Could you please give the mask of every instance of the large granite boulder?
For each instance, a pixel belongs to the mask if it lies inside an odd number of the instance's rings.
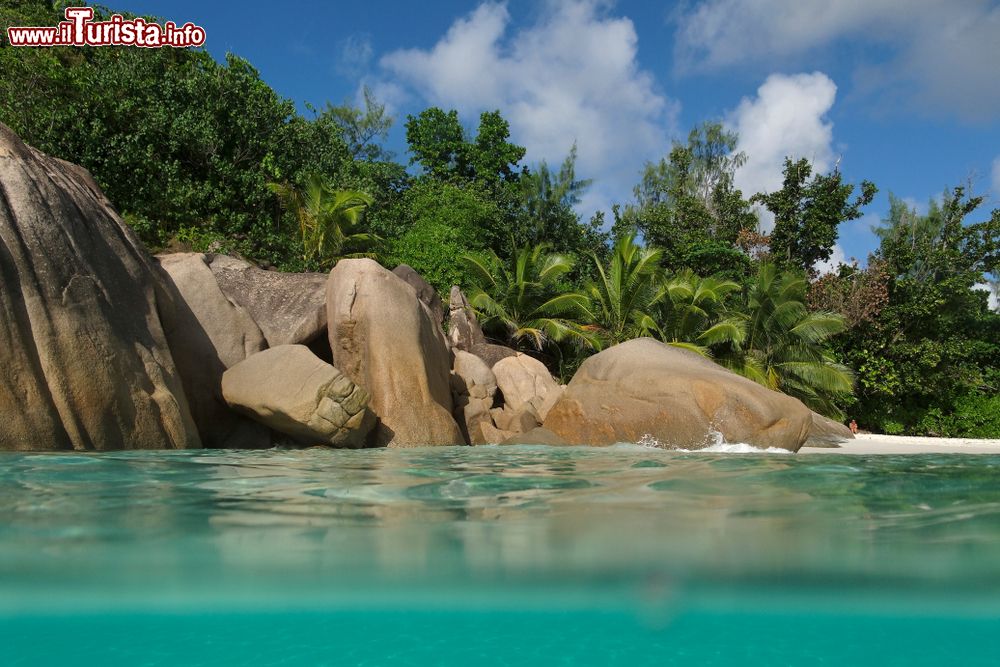
[[[452,414],[453,405],[449,379],[451,365],[448,346],[430,311],[417,297],[413,288],[398,276],[369,259],[349,259],[339,261],[330,274],[327,290],[327,305],[330,345],[335,366],[370,394],[370,408],[379,419],[373,444],[400,447],[465,444],[465,440]]]
[[[209,265],[211,257],[200,253],[178,253],[157,256],[156,260],[165,274],[164,287],[176,294],[160,311],[169,344],[191,405],[191,411],[205,446],[221,448],[263,448],[271,445],[269,431],[259,423],[247,419],[229,409],[222,395],[221,383],[224,372],[249,356],[267,348],[267,344],[259,327],[243,307],[230,301],[221,290]]]
[[[318,358],[304,345],[285,345],[272,348],[249,357],[226,371],[222,380],[222,392],[229,406],[304,444],[358,448],[364,446],[366,436],[374,425],[374,416],[367,410],[368,394],[337,369]]]
[[[260,328],[269,347],[290,344],[307,344],[325,334],[327,325],[326,302],[326,289],[327,275],[318,273],[284,273],[263,270],[243,260],[223,255],[214,255],[209,258],[209,265],[223,294],[231,301],[245,309]]]
[[[856,438],[848,426],[814,412],[811,415],[811,422],[808,437],[803,446],[810,447],[837,448],[842,443]]]
[[[558,436],[549,430],[543,427],[537,427],[526,432],[514,434],[505,440],[499,443],[503,445],[534,445],[557,446],[567,446],[567,443]]]
[[[644,338],[616,345],[586,360],[544,421],[544,427],[566,442],[584,445],[608,445],[621,442],[635,442],[652,437],[667,447],[698,448],[711,443],[719,432],[727,443],[741,442],[760,447],[775,447],[797,452],[806,439],[812,422],[811,413],[800,401],[769,389],[731,372],[695,353]]]
[[[436,324],[443,329],[444,315],[443,303],[437,292],[418,272],[408,265],[402,264],[393,269],[393,273],[402,279],[414,289],[418,299],[428,307]]]
[[[488,366],[493,367],[499,360],[516,355],[516,350],[503,346],[487,342],[474,310],[463,293],[458,286],[453,286],[450,293],[449,314],[449,327],[448,334],[450,343],[453,348],[471,353],[481,358]]]
[[[544,364],[533,357],[519,353],[496,362],[492,369],[497,380],[497,384],[504,397],[505,408],[516,411],[527,405],[540,417],[548,413],[561,393],[561,389]]]
[[[0,450],[97,450],[195,448],[201,444],[157,311],[158,287],[154,267],[144,250],[85,169],[45,155],[23,143],[10,129],[0,123],[0,366],[3,378],[0,382]]]
[[[490,413],[496,399],[497,387],[496,377],[483,360],[473,354],[455,349],[451,375],[451,385],[454,403],[454,416],[469,444],[487,444],[487,434],[493,433],[488,429],[484,432],[483,426],[494,427]]]

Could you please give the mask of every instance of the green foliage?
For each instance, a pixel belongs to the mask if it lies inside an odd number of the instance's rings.
[[[333,190],[327,181],[317,174],[311,174],[307,179],[303,188],[297,189],[287,183],[272,183],[268,186],[280,199],[284,207],[293,213],[298,223],[302,242],[304,262],[317,262],[321,268],[328,269],[341,257],[375,256],[364,251],[380,239],[361,229],[365,210],[373,203],[372,198],[362,192]]]
[[[516,181],[520,175],[516,164],[525,156],[525,148],[509,143],[509,125],[499,111],[485,112],[481,115],[478,131],[474,140],[468,141],[455,110],[445,112],[439,108],[433,107],[423,111],[417,116],[408,116],[406,124],[406,135],[411,155],[411,164],[419,164],[427,175],[438,180],[469,180],[492,184]]]
[[[392,156],[376,140],[385,140],[393,124],[393,119],[386,111],[385,104],[378,102],[370,88],[365,85],[363,93],[365,107],[363,110],[348,104],[333,106],[328,103],[325,113],[329,115],[342,132],[342,136],[352,157],[357,160],[376,161],[387,159]]]
[[[690,270],[685,270],[665,281],[667,298],[661,301],[659,320],[659,334],[665,342],[692,350],[705,355],[709,354],[707,343],[730,339],[722,331],[728,325],[724,320],[726,316],[726,300],[729,295],[739,291],[742,287],[736,282],[715,277],[700,278]]]
[[[848,398],[853,390],[853,375],[847,367],[837,362],[828,345],[829,339],[844,330],[844,318],[838,314],[826,312],[810,312],[805,304],[808,281],[803,273],[781,273],[774,264],[762,264],[754,280],[744,292],[742,301],[728,317],[704,334],[702,340],[713,345],[715,356],[725,366],[763,385],[798,398],[811,408],[828,416],[838,418],[843,416],[837,404]]]
[[[857,324],[839,344],[842,356],[858,370],[858,403],[856,409],[859,424],[876,429],[898,428],[901,432],[916,434],[947,432],[962,435],[961,427],[973,423],[959,416],[976,402],[970,397],[995,395],[1000,387],[1000,315],[987,309],[987,294],[975,288],[984,281],[984,274],[996,271],[1000,236],[1000,216],[996,210],[988,221],[970,224],[966,219],[981,205],[981,198],[967,196],[963,188],[956,188],[939,202],[932,202],[925,216],[893,197],[889,214],[878,231],[881,242],[876,258],[889,273],[888,302],[873,319]],[[982,434],[989,421],[974,431]]]
[[[861,208],[871,203],[878,189],[871,183],[863,180],[860,194],[851,202],[854,185],[844,184],[838,169],[827,175],[818,174],[810,181],[812,167],[808,160],[802,159],[796,162],[785,158],[783,189],[773,193],[754,195],[750,201],[763,204],[775,217],[775,225],[770,241],[772,258],[784,268],[814,272],[817,263],[829,260],[842,222],[857,219],[862,215]]]
[[[471,271],[472,285],[468,295],[471,304],[481,315],[483,328],[495,338],[513,347],[541,352],[555,343],[571,340],[582,346],[594,347],[597,342],[594,336],[576,321],[585,310],[586,297],[576,292],[566,290],[562,280],[573,268],[573,260],[567,256],[551,252],[546,243],[532,247],[517,248],[509,262],[504,262],[494,253],[483,255],[466,255],[462,258]]]
[[[656,248],[639,246],[633,234],[618,238],[611,255],[610,261],[606,267],[597,255],[591,255],[597,278],[587,284],[584,291],[588,298],[586,321],[596,326],[599,337],[607,345],[617,344],[637,337],[654,335],[660,331],[656,320],[658,306],[666,296],[660,265],[662,251]]]
[[[391,266],[405,263],[414,268],[441,294],[447,295],[451,285],[470,285],[470,274],[459,258],[465,254],[481,252],[491,247],[491,229],[496,227],[502,216],[500,208],[484,189],[470,184],[459,184],[423,179],[413,185],[403,196],[402,207],[404,215],[400,230],[395,236],[387,236],[386,263]]]
[[[728,277],[741,278],[748,273],[750,258],[740,250],[737,241],[743,230],[756,229],[758,222],[749,203],[734,185],[734,171],[745,163],[746,155],[735,152],[738,138],[719,123],[705,123],[690,132],[687,144],[675,143],[667,159],[646,165],[640,184],[635,189],[636,204],[616,212],[618,235],[625,234],[631,229],[640,231],[648,243],[662,249],[664,265],[674,270],[704,268],[699,262],[709,259],[711,273],[722,273]]]
[[[41,150],[87,167],[110,199],[134,224],[143,241],[154,250],[186,237],[285,268],[303,268],[294,220],[284,215],[267,183],[274,181],[300,183],[312,172],[336,182],[340,181],[352,160],[338,116],[329,110],[310,119],[297,114],[291,101],[280,98],[245,60],[232,55],[219,64],[206,51],[117,47],[88,48],[28,49],[0,48],[0,119],[27,141]],[[53,25],[63,17],[47,1],[21,2],[3,7],[3,24]],[[372,191],[377,202],[382,193]]]

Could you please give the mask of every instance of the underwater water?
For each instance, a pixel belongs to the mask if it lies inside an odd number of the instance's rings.
[[[679,453],[635,446],[604,448],[491,447],[345,451],[303,450],[33,454],[0,452],[0,665],[767,665],[1000,665],[1000,457],[944,455],[860,457],[717,452]]]

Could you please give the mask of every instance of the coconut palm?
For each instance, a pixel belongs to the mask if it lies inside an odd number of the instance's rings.
[[[701,278],[688,268],[665,281],[666,298],[662,300],[660,308],[659,331],[662,340],[669,344],[695,351],[710,357],[706,341],[718,332],[709,333],[714,326],[725,320],[724,302],[727,296],[740,290],[740,285],[733,281],[715,277]]]
[[[597,278],[586,285],[585,293],[588,298],[587,309],[587,319],[596,325],[603,342],[612,345],[642,336],[659,335],[659,329],[656,319],[657,307],[667,295],[659,265],[663,252],[657,248],[639,246],[633,233],[619,237],[612,251],[609,264],[605,267],[595,253],[591,255]]]
[[[798,273],[779,273],[774,264],[763,264],[745,292],[740,309],[707,330],[699,339],[703,344],[713,345],[718,361],[738,373],[763,385],[796,397],[813,409],[833,417],[842,416],[835,402],[853,390],[853,375],[848,368],[836,362],[826,347],[826,341],[846,328],[841,315],[827,312],[810,312],[804,303],[808,284],[806,277]]]
[[[486,256],[466,255],[461,258],[469,269],[474,283],[469,291],[469,302],[481,316],[484,328],[496,338],[516,348],[528,347],[540,352],[547,344],[573,340],[582,346],[594,347],[597,343],[594,335],[579,323],[578,317],[585,312],[586,298],[577,292],[562,289],[561,281],[573,268],[573,259],[566,255],[551,252],[548,243],[516,249],[507,265],[492,251]]]
[[[306,262],[315,259],[327,266],[342,257],[374,256],[364,250],[380,239],[373,234],[360,231],[365,211],[374,202],[370,196],[362,192],[333,190],[319,174],[312,174],[306,180],[304,187],[299,189],[288,183],[270,183],[269,187],[279,198],[284,208],[293,212],[299,225],[303,244],[303,258]]]

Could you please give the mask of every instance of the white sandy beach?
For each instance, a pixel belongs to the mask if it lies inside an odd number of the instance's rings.
[[[856,455],[945,453],[968,454],[1000,454],[1000,439],[975,439],[895,436],[870,434],[857,434],[856,439],[841,444],[840,448],[817,448],[805,447],[800,450],[799,454],[843,454]]]

